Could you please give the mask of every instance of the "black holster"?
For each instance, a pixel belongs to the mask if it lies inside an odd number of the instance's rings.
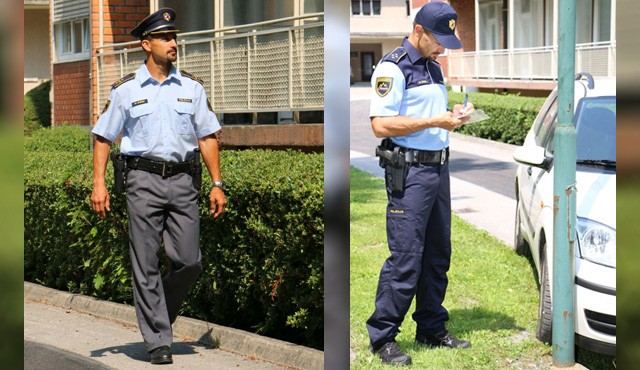
[[[114,170],[114,192],[119,193],[125,192],[126,186],[126,178],[127,172],[126,161],[125,156],[120,153],[110,152],[110,157],[112,161]]]
[[[191,174],[194,186],[199,192],[202,186],[202,173],[201,152],[197,147],[194,151],[194,157],[191,162]]]
[[[379,158],[379,163],[380,167],[385,168],[386,181],[392,192],[402,191],[404,188],[406,176],[409,166],[406,161],[403,148],[393,145],[390,139],[387,138],[382,140],[381,144],[376,149],[376,154]]]

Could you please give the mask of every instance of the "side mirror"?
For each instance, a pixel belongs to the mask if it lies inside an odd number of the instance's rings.
[[[520,163],[527,165],[541,168],[547,171],[550,169],[553,157],[547,157],[545,154],[545,148],[537,146],[523,146],[518,148],[514,151],[513,156],[514,160]]]

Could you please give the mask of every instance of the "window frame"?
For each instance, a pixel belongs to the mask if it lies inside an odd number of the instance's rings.
[[[377,17],[381,16],[382,4],[382,0],[351,0],[349,4],[350,4],[350,12],[351,16],[358,17]],[[355,1],[359,2],[359,13],[355,15],[352,4]],[[374,2],[379,2],[378,10],[379,14],[375,14],[374,9]],[[364,14],[363,9],[367,6],[370,13],[368,14]]]
[[[54,23],[53,28],[53,41],[52,45],[54,49],[54,63],[91,59],[91,43],[89,17],[86,17],[70,19]],[[77,35],[76,25],[80,22],[80,35]],[[79,41],[80,51],[74,50]]]

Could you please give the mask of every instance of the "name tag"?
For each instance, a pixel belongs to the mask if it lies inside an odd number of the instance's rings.
[[[192,101],[192,99],[188,98],[178,98],[176,99],[180,102],[186,102],[191,103]]]
[[[134,107],[139,105],[148,103],[148,100],[146,99],[141,99],[143,100],[138,100],[133,102],[132,105]]]

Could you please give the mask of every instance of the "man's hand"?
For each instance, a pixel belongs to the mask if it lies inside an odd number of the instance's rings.
[[[453,115],[456,117],[466,116],[472,113],[475,109],[473,104],[469,102],[469,103],[466,104],[466,108],[464,105],[460,104],[456,104],[454,107],[453,111]]]
[[[448,131],[452,131],[464,124],[465,121],[469,119],[469,117],[465,117],[461,119],[456,117],[453,112],[447,111],[442,114],[436,118],[438,122],[438,127],[448,130]]]
[[[212,187],[210,194],[210,211],[213,215],[214,219],[218,217],[224,212],[226,204],[227,203],[226,198],[222,189],[218,187]]]
[[[91,204],[92,208],[100,217],[104,218],[106,215],[106,211],[110,211],[110,199],[105,185],[103,184],[94,185],[91,197]]]

